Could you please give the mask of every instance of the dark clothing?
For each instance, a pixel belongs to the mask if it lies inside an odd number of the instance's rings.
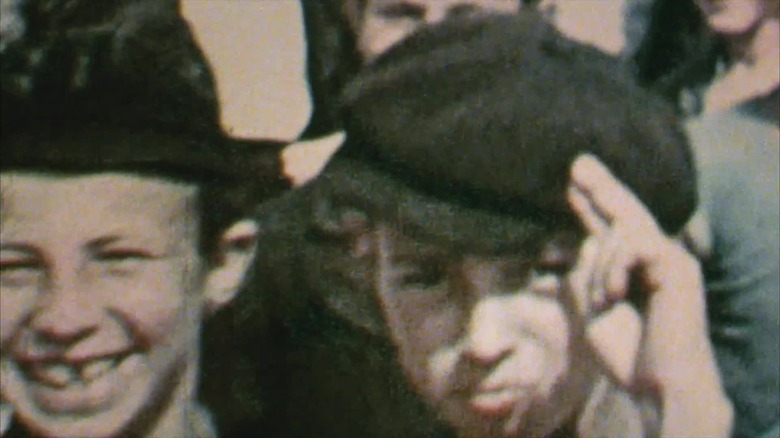
[[[268,368],[263,387],[267,400],[266,423],[263,428],[264,436],[277,437],[334,437],[419,438],[446,437],[450,435],[435,420],[422,403],[408,389],[391,347],[381,340],[348,323],[322,306],[310,306],[295,327],[289,326],[281,331],[265,357]]]
[[[231,322],[235,335],[230,345],[224,344],[218,356],[220,362],[231,361],[231,393],[213,387],[208,375],[204,376],[204,383],[212,387],[205,400],[225,436],[255,436],[289,438],[319,437],[326,438],[400,437],[423,438],[448,436],[420,401],[407,389],[393,350],[385,339],[340,317],[319,295],[322,285],[317,264],[313,259],[322,245],[310,228],[313,195],[308,187],[269,203],[261,225],[264,232],[250,285],[237,297]],[[225,374],[228,368],[223,367],[218,373]]]
[[[29,433],[22,428],[18,421],[13,418],[11,418],[10,426],[6,432],[2,434],[2,438],[28,438],[30,437]]]

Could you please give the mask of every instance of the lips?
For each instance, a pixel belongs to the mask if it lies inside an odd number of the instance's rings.
[[[470,400],[470,406],[473,411],[481,416],[491,418],[502,418],[512,412],[515,404],[516,395],[515,390],[505,389],[505,390],[489,392],[481,392],[474,395]]]
[[[494,420],[504,418],[522,408],[521,405],[528,403],[528,391],[526,388],[514,387],[507,387],[489,391],[480,391],[476,393],[470,398],[469,403],[470,408],[479,416]]]
[[[23,364],[23,369],[30,378],[40,384],[54,388],[62,388],[76,383],[87,384],[99,378],[114,368],[129,355],[125,353],[99,357],[95,359],[76,362],[72,362],[60,360],[32,361]]]
[[[58,415],[91,415],[108,409],[123,397],[123,393],[128,390],[129,383],[128,378],[138,372],[140,356],[137,354],[121,353],[75,362],[64,360],[54,360],[17,362],[19,370],[25,378],[27,394],[40,411]]]

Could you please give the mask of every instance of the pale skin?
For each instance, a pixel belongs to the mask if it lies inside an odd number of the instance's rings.
[[[571,325],[567,310],[560,302],[565,272],[577,255],[570,233],[563,233],[537,249],[535,245],[522,253],[501,255],[465,254],[401,235],[391,227],[380,224],[369,236],[366,246],[376,245],[377,288],[389,331],[398,349],[400,363],[411,385],[460,436],[469,438],[545,436],[566,423],[586,397],[595,372],[577,329]]]
[[[591,295],[596,311],[626,298],[629,275],[636,275],[648,300],[643,319],[643,336],[636,371],[631,381],[622,382],[628,387],[635,386],[639,389],[651,388],[658,392],[662,416],[660,437],[694,436],[725,437],[730,435],[733,412],[722,387],[708,335],[703,284],[698,264],[681,243],[666,236],[641,202],[594,157],[585,155],[579,158],[572,166],[569,202],[589,234],[582,251],[580,268],[590,273]]]
[[[382,223],[357,235],[354,246],[362,254],[377,251],[378,292],[390,333],[399,351],[399,359],[413,389],[420,394],[461,437],[545,436],[562,427],[571,427],[597,375],[606,375],[624,389],[659,401],[659,436],[730,436],[732,410],[723,392],[708,337],[701,277],[696,260],[675,240],[663,234],[643,205],[593,157],[585,156],[574,162],[569,199],[587,234],[583,243],[578,233],[567,229],[537,250],[522,254],[494,256],[455,252],[399,234],[393,227]],[[619,309],[630,307],[625,300],[629,275],[638,276],[648,302],[634,339],[613,341],[626,331]],[[628,372],[619,369],[626,351],[630,353]],[[597,337],[589,336],[594,325],[602,325]],[[603,330],[603,322],[617,318],[617,323]]]
[[[0,323],[3,332],[0,353],[2,399],[14,407],[15,420],[37,435],[56,437],[111,437],[128,433],[133,436],[194,436],[193,419],[199,412],[195,396],[198,374],[200,324],[207,316],[232,300],[253,255],[257,228],[253,221],[238,221],[218,236],[217,253],[204,258],[199,249],[199,222],[195,199],[197,188],[192,184],[121,173],[102,173],[67,176],[24,172],[4,172],[0,177],[2,196]]]

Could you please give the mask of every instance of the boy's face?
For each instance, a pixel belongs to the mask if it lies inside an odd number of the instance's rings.
[[[545,436],[569,420],[590,389],[593,373],[585,357],[584,343],[570,321],[568,309],[561,301],[566,275],[576,260],[580,240],[576,232],[562,233],[546,241],[542,248],[528,250],[527,254],[507,256],[480,256],[457,253],[411,239],[388,227],[380,226],[377,232],[380,278],[380,299],[392,338],[399,350],[400,361],[413,387],[461,437],[486,437]]]
[[[458,16],[466,16],[490,13],[516,13],[520,7],[520,0],[367,0],[362,16],[358,23],[353,23],[357,37],[358,50],[365,61],[370,61],[383,53],[392,46],[404,39],[423,26],[438,24],[447,18]]]
[[[187,396],[193,389],[197,363],[199,330],[206,297],[203,289],[211,273],[198,250],[199,229],[196,200],[197,188],[193,185],[120,173],[107,173],[78,176],[48,176],[34,173],[10,172],[2,173],[0,289],[0,361],[2,368],[2,399],[13,405],[18,419],[36,432],[47,436],[113,436],[141,418],[158,415],[167,406]]]

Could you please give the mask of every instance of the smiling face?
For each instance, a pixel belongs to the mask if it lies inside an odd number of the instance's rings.
[[[564,277],[576,259],[579,240],[574,232],[564,233],[523,255],[487,257],[449,253],[431,244],[422,244],[381,225],[377,232],[380,277],[380,299],[392,338],[398,348],[400,361],[412,386],[461,437],[497,437],[544,436],[567,424],[590,390],[594,374],[585,357],[584,344],[570,323],[567,311],[560,299],[564,286]]]
[[[448,18],[473,16],[491,13],[515,13],[520,9],[521,0],[365,0],[365,4],[360,14],[352,14],[352,25],[356,35],[358,50],[364,60],[369,61],[375,58],[423,26],[438,24]]]
[[[155,178],[109,173],[80,176],[46,176],[32,173],[8,172],[2,174],[0,305],[2,398],[14,406],[17,418],[36,433],[47,436],[111,437],[147,421],[141,419],[165,417],[171,409],[163,409],[187,399],[194,389],[197,370],[199,330],[206,297],[203,289],[211,274],[198,251],[197,187]]]

